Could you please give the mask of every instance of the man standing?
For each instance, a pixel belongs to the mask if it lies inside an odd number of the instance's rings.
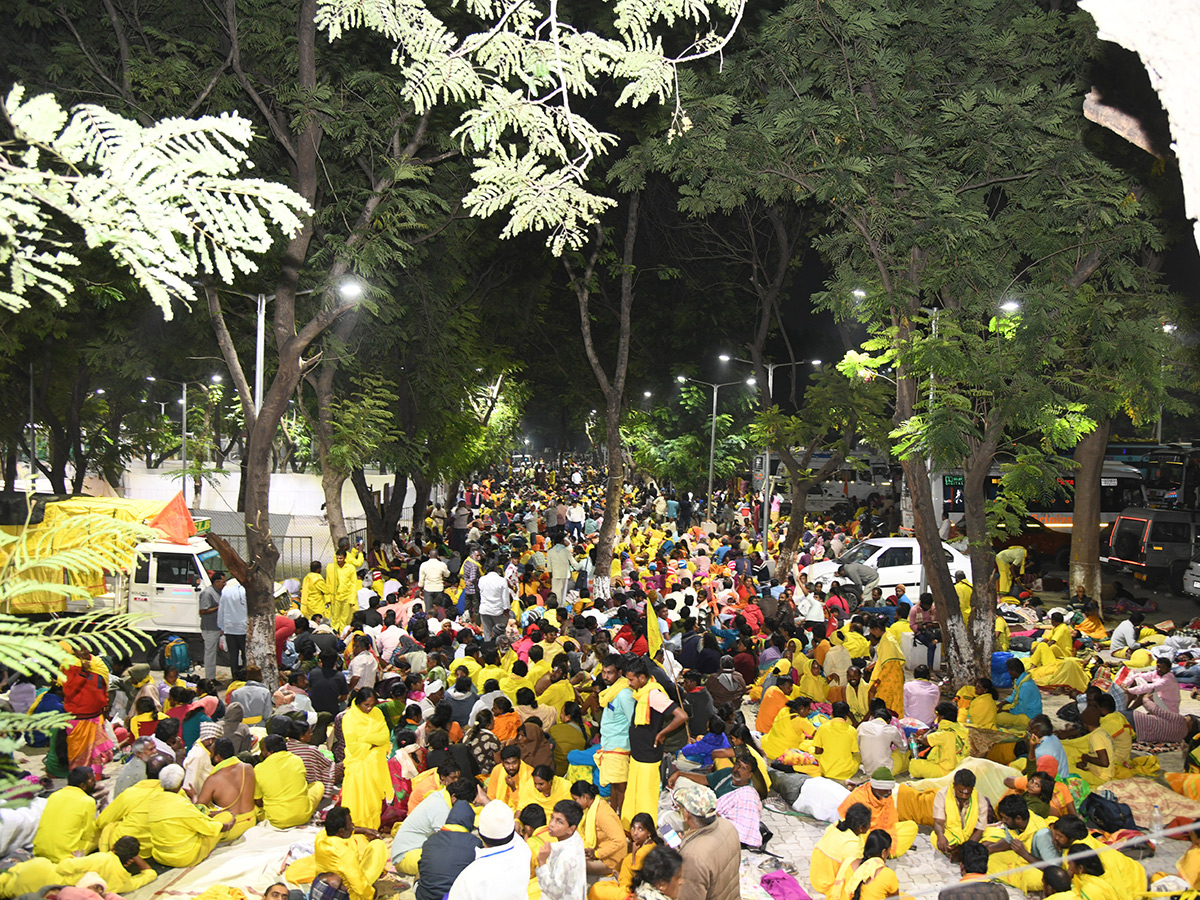
[[[326,590],[329,596],[330,623],[334,632],[340,636],[342,631],[350,622],[352,616],[357,607],[357,592],[362,587],[362,583],[353,564],[348,558],[347,548],[339,548],[336,553],[334,563],[327,565],[325,579]]]
[[[677,785],[671,795],[684,823],[684,838],[679,851],[683,858],[683,885],[677,900],[740,900],[739,870],[741,853],[738,831],[731,823],[716,814],[716,795],[710,788],[688,782]]]
[[[220,592],[217,616],[217,627],[224,636],[231,669],[235,675],[247,665],[246,650],[246,639],[248,619],[245,588],[235,579],[228,579]]]
[[[426,612],[428,616],[437,608],[439,618],[443,618],[442,609],[445,604],[445,583],[450,577],[450,571],[446,564],[440,558],[437,548],[433,547],[429,552],[429,558],[420,566],[418,576],[418,583],[423,591]]]
[[[613,654],[602,660],[601,676],[607,687],[599,693],[598,699],[601,710],[600,731],[601,750],[596,754],[600,786],[609,785],[611,789],[610,804],[614,810],[622,812],[630,758],[630,732],[635,706],[633,693],[626,678],[622,674],[622,661],[620,656]],[[624,827],[629,828],[629,823],[623,822]]]
[[[498,562],[490,571],[479,579],[480,604],[479,609],[482,628],[485,641],[503,633],[506,626],[511,606],[512,595],[507,581],[501,571],[502,563]]]
[[[566,545],[566,536],[560,534],[554,538],[553,546],[547,554],[548,567],[550,571],[552,591],[560,602],[564,602],[574,564],[571,554]]]
[[[204,588],[199,597],[199,613],[204,649],[205,678],[210,681],[215,680],[216,672],[217,653],[221,629],[218,623],[218,617],[221,595],[226,583],[225,572],[216,571],[210,575],[210,585]]]
[[[663,745],[668,735],[682,727],[687,721],[686,713],[652,680],[650,662],[644,657],[633,657],[627,662],[625,674],[635,702],[629,736],[630,746],[630,759],[626,793],[622,805],[621,815],[623,824],[630,821],[637,812],[647,812],[657,820],[658,799],[661,787],[660,768],[664,752]]]
[[[587,879],[585,845],[577,829],[584,813],[579,804],[572,800],[560,800],[554,806],[548,823],[549,833],[554,841],[543,844],[538,851],[535,874],[543,897],[547,900],[584,900],[587,892]]]
[[[471,621],[478,621],[479,615],[480,599],[478,583],[483,571],[479,561],[481,554],[479,547],[471,546],[463,563],[460,573],[463,579],[464,586],[460,600],[460,604],[469,616]]]

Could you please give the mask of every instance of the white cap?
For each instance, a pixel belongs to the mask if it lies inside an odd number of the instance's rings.
[[[444,685],[440,680],[436,680],[429,682],[425,685],[425,695],[428,696],[444,689]]]
[[[480,813],[478,821],[478,829],[481,837],[494,841],[502,841],[512,835],[515,829],[515,823],[513,811],[507,804],[500,800],[492,800],[485,805]]]

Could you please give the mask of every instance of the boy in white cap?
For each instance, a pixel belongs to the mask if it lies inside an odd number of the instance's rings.
[[[476,851],[476,859],[462,871],[448,894],[448,900],[527,900],[531,860],[531,852],[527,844],[516,834],[514,812],[501,800],[492,800],[483,807],[478,820],[478,831],[484,846]]]

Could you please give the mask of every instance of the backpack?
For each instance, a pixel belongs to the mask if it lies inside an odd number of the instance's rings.
[[[162,647],[161,654],[164,669],[169,666],[173,666],[181,673],[189,672],[191,668],[190,655],[186,641],[177,635],[172,635]]]
[[[1090,793],[1079,806],[1079,814],[1089,826],[1108,833],[1112,833],[1125,829],[1137,829],[1130,806],[1117,800],[1111,792],[1107,791]]]

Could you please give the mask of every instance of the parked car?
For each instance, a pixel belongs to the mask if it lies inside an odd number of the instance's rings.
[[[835,560],[825,560],[811,564],[804,569],[811,584],[819,585],[824,591],[836,579],[837,567],[851,563],[861,563],[875,568],[879,573],[879,586],[887,596],[897,584],[904,584],[912,597],[929,589],[918,540],[912,537],[884,537],[869,539],[856,545]],[[942,548],[952,576],[957,571],[963,571],[969,581],[973,575],[969,557],[944,542]]]
[[[1164,583],[1177,593],[1183,593],[1188,585],[1184,575],[1192,563],[1196,542],[1200,534],[1200,511],[1156,509],[1130,507],[1121,512],[1110,530],[1108,544],[1102,547],[1101,562],[1116,568],[1132,572],[1135,579],[1150,583]]]

